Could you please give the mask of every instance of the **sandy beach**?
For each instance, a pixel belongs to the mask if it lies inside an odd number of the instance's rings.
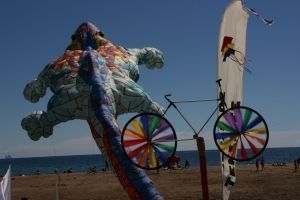
[[[254,165],[237,165],[237,182],[232,191],[231,195],[231,199],[252,199],[270,199],[295,200],[300,198],[300,170],[295,173],[293,163],[286,166],[276,166],[266,165],[265,170],[257,172]],[[59,175],[59,195],[60,199],[67,200],[123,200],[129,199],[116,178],[112,172],[99,172],[95,174],[80,173],[62,174]],[[174,200],[195,199],[202,199],[200,177],[198,168],[188,168],[190,169],[162,170],[158,173],[154,172],[147,172],[162,195],[166,199]],[[12,200],[19,200],[23,197],[27,197],[30,200],[54,200],[56,195],[55,188],[57,176],[53,174],[49,175],[18,176],[12,178]],[[216,167],[208,167],[210,199],[222,199],[220,169],[217,165]]]

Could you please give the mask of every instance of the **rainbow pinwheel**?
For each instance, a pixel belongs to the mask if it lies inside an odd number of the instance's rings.
[[[259,155],[265,148],[267,144],[268,140],[268,128],[266,123],[262,116],[254,110],[250,108],[246,107],[240,107],[236,108],[232,108],[221,114],[217,120],[214,127],[214,137],[217,147],[227,156],[235,160],[240,161],[244,161],[253,159]]]
[[[121,142],[122,140],[122,145],[127,156],[136,166],[146,169],[156,169],[167,165],[172,157],[175,153],[177,145],[177,140],[176,136],[175,131],[170,122],[163,117],[162,116],[150,113],[144,113],[136,116],[129,120],[125,127],[124,126]]]

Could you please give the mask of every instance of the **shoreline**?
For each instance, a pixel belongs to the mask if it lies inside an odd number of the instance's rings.
[[[54,174],[48,174],[21,176],[16,176],[12,177],[12,200],[19,200],[23,197],[27,197],[30,200],[50,200],[55,199],[56,189],[56,181],[58,181],[58,188],[60,199],[92,200],[117,199],[124,200],[129,199],[115,176],[110,170],[106,172],[98,172],[95,174],[89,174],[84,172],[60,174],[57,176]],[[287,166],[273,166],[266,163],[264,171],[256,171],[255,164],[243,165],[238,164],[236,169],[237,179],[236,184],[233,188],[231,194],[231,200],[238,199],[291,199],[298,199],[300,195],[300,169],[295,173],[293,164],[288,162]],[[166,199],[178,200],[187,199],[202,199],[199,168],[194,167],[186,169],[164,170],[146,172],[149,176],[162,195]],[[210,199],[221,199],[222,195],[220,166],[208,166],[208,179],[210,195]]]

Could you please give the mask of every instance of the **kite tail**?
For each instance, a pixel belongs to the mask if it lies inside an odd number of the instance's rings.
[[[119,180],[131,199],[138,200],[163,200],[151,181],[147,176],[144,171],[134,166],[124,153],[120,141],[120,137],[121,133],[113,113],[113,109],[112,102],[109,91],[110,89],[107,84],[110,82],[109,70],[103,62],[99,58],[99,54],[97,54],[92,51],[88,51],[82,61],[79,72],[81,78],[92,87],[91,96],[91,103],[97,119],[100,121],[103,126],[103,142],[106,153]]]

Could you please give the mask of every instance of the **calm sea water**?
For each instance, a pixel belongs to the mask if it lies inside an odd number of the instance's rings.
[[[48,174],[52,174],[56,168],[59,172],[63,172],[71,168],[73,172],[83,172],[88,170],[91,166],[96,165],[97,169],[100,170],[105,167],[105,161],[101,155],[81,155],[77,156],[65,156],[45,157],[23,158],[4,159],[0,159],[0,176],[4,175],[10,163],[13,175],[30,175],[35,174],[38,169],[41,173]],[[290,163],[294,161],[294,159],[300,157],[300,147],[293,148],[269,148],[265,150],[263,155],[264,157],[265,163],[283,162]],[[190,162],[191,166],[199,166],[198,155],[197,151],[178,151],[176,154],[181,157],[182,164],[186,159]],[[207,165],[211,166],[215,166],[220,164],[219,150],[207,150],[206,153]],[[250,161],[246,163],[253,163],[256,161]]]

